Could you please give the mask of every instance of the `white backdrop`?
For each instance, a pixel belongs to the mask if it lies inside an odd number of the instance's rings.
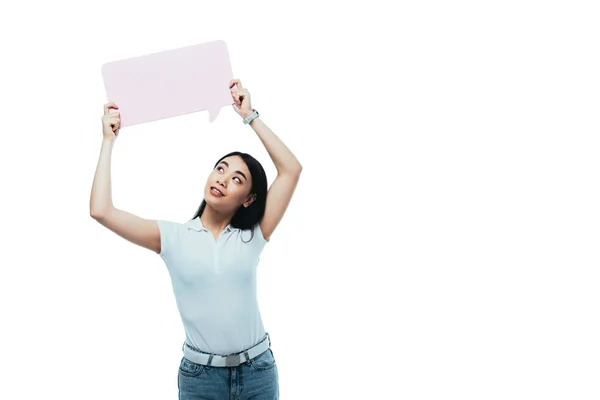
[[[101,118],[105,96],[100,67],[107,62],[217,40],[227,42],[234,74],[248,88],[264,122],[290,147],[305,168],[286,215],[264,250],[259,267],[259,304],[279,368],[281,399],[596,399],[600,397],[599,252],[599,75],[600,16],[592,1],[408,2],[285,2],[118,1],[94,3],[59,1],[3,4],[1,83],[2,129],[1,157],[2,205],[0,399],[176,399],[177,373],[184,336],[166,268],[160,257],[117,236],[89,217],[89,195],[101,145]],[[122,129],[113,150],[112,177],[114,206],[143,217],[186,222],[200,205],[207,176],[217,159],[233,149],[248,152],[264,163],[271,184],[276,172],[256,134],[227,106],[211,125],[207,111]]]

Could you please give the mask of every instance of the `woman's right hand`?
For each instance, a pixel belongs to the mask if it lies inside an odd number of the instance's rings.
[[[115,103],[111,102],[104,105],[104,115],[102,116],[103,134],[104,139],[113,140],[115,139],[119,132],[120,126],[120,112],[112,113],[109,111],[112,109],[118,110],[118,107]]]

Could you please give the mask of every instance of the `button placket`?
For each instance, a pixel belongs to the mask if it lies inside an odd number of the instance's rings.
[[[221,238],[227,231],[228,233],[229,227],[221,232],[218,238],[214,243],[214,258],[213,256],[214,268],[215,272],[218,273],[220,272],[219,259],[219,243],[221,242]],[[209,232],[211,236],[212,237],[212,233]]]

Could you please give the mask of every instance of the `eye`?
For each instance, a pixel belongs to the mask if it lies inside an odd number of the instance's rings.
[[[219,171],[224,169],[221,167],[217,167],[218,172]]]
[[[241,179],[240,178],[236,176],[236,177],[233,178],[236,179],[237,179],[238,183],[242,183]]]

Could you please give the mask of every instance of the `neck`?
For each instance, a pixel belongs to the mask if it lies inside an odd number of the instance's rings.
[[[207,203],[201,217],[200,218],[203,226],[211,231],[215,231],[220,232],[224,230],[230,222],[233,215],[229,213],[227,214],[221,213],[213,208]]]

